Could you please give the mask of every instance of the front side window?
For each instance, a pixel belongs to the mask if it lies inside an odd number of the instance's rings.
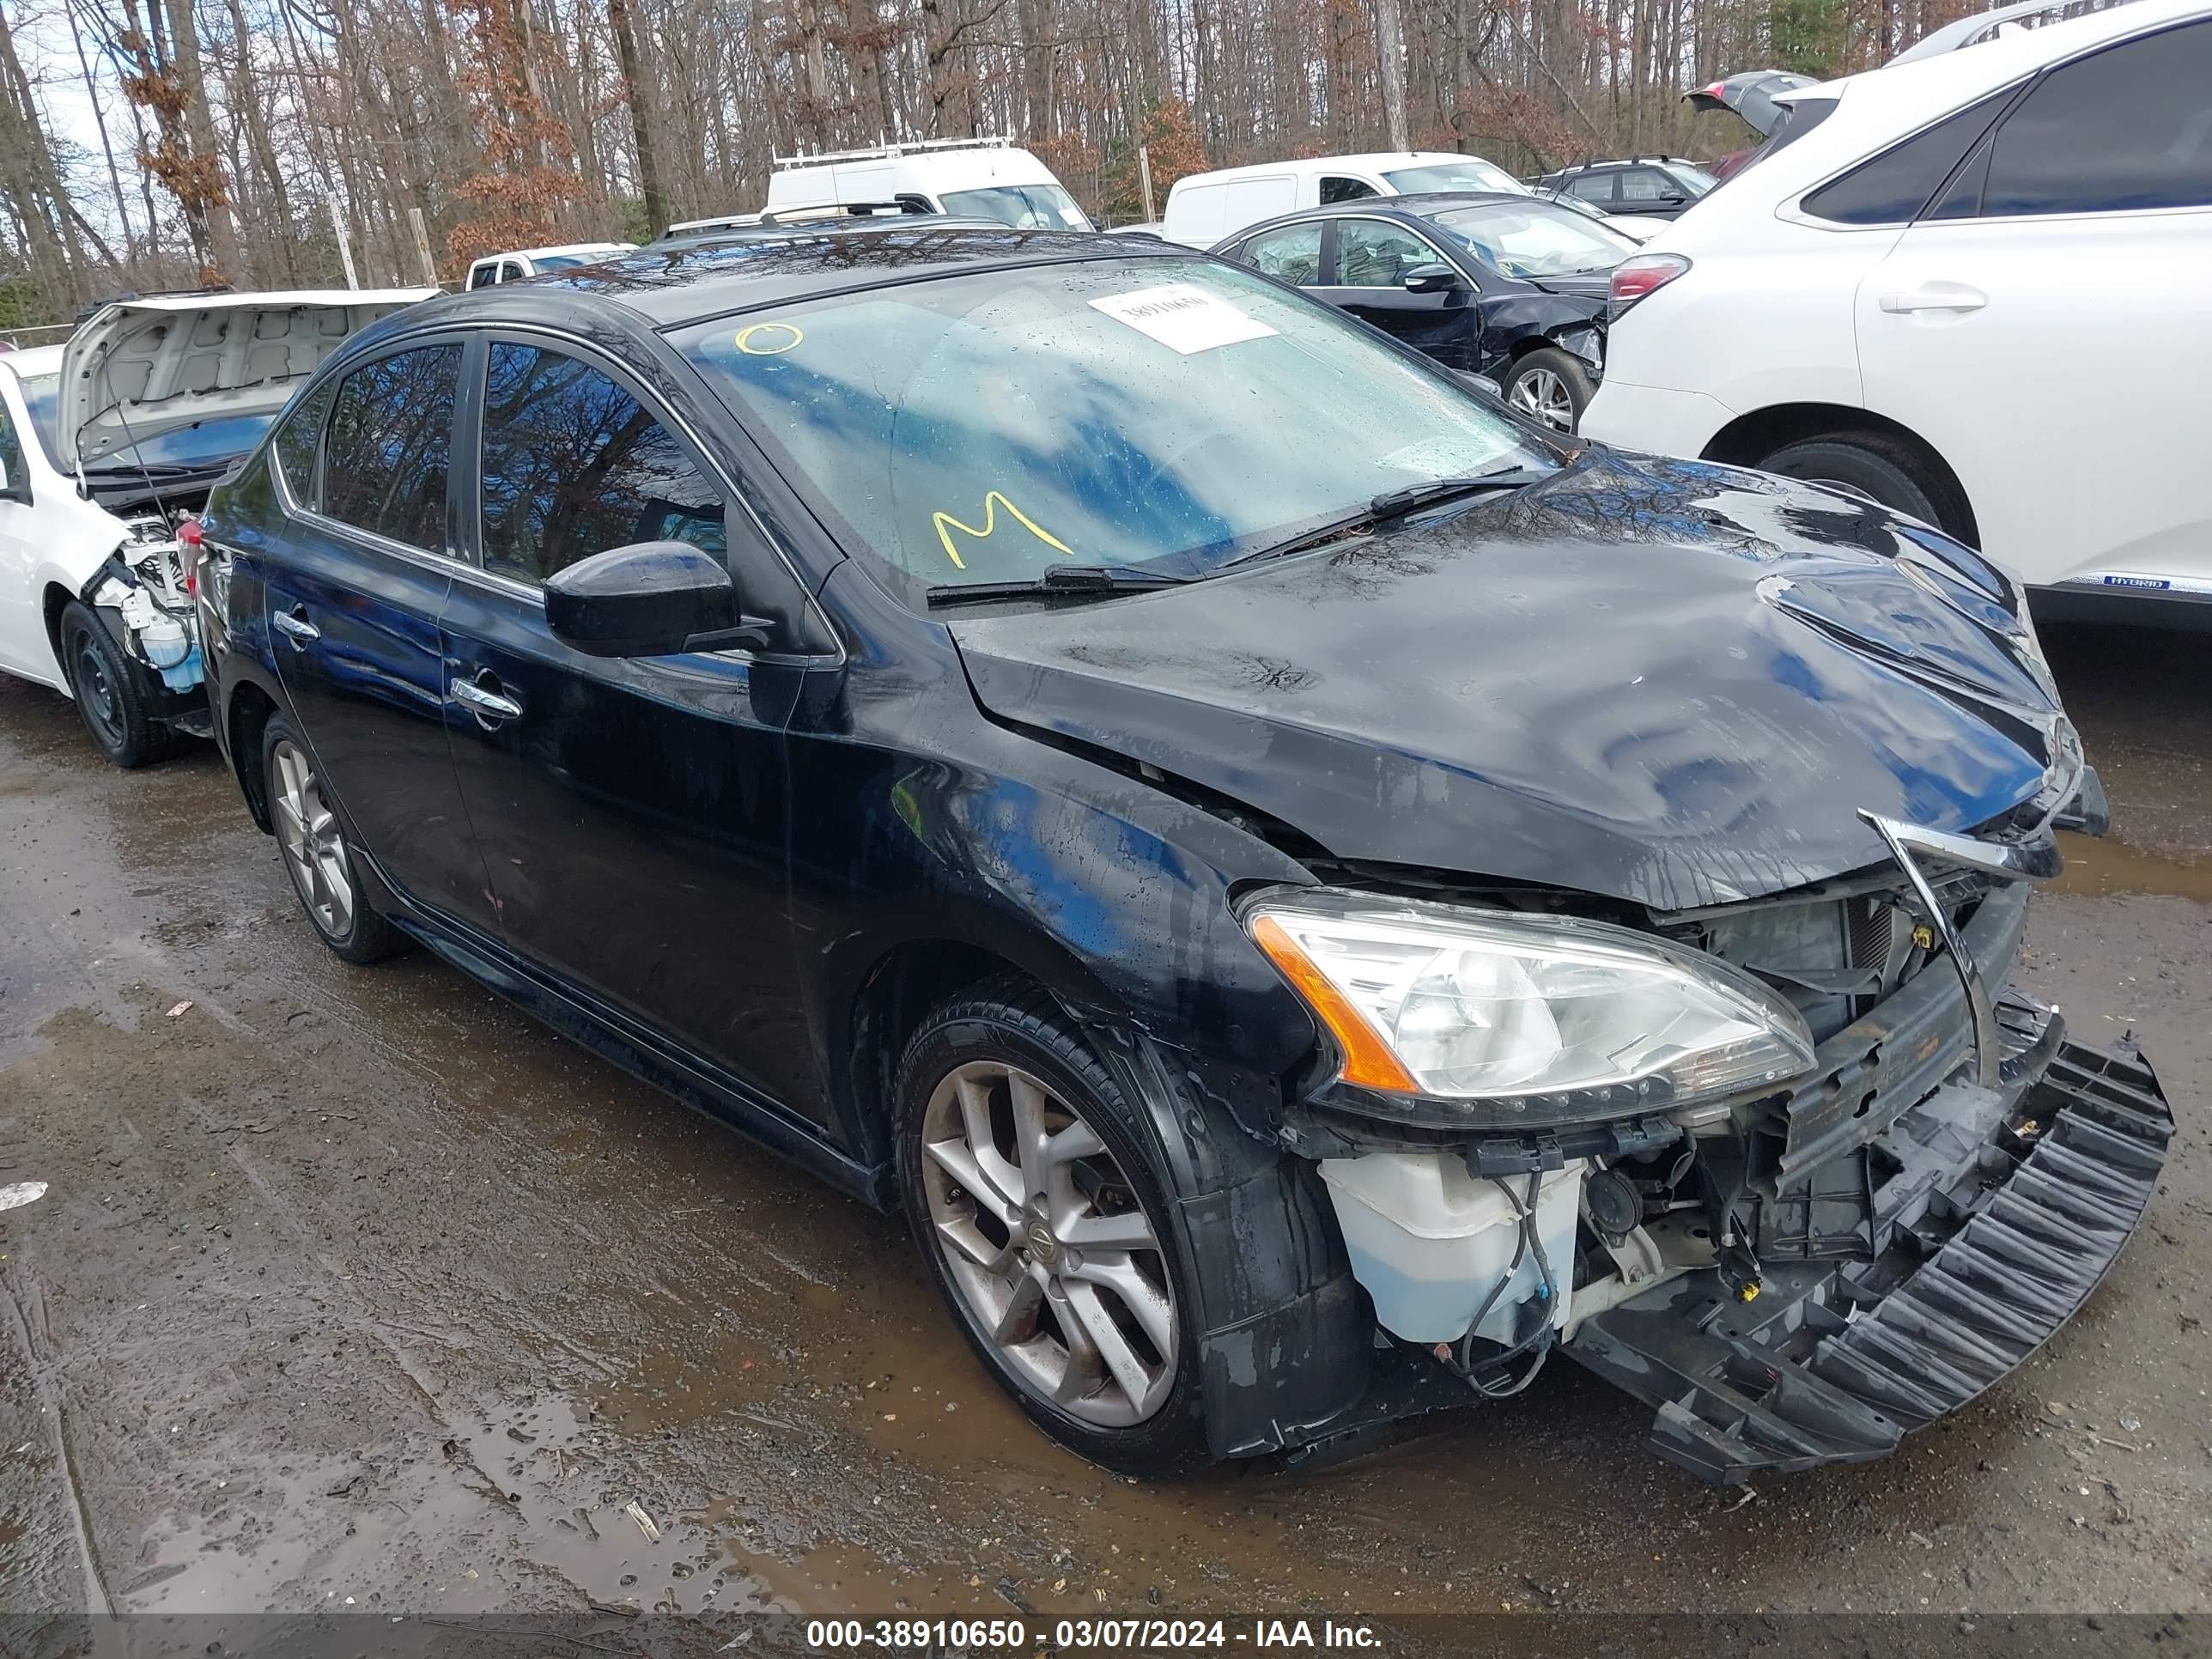
[[[1508,276],[1522,279],[1584,274],[1610,269],[1635,251],[1636,244],[1589,215],[1539,199],[1520,202],[1485,204],[1441,211],[1430,216],[1430,222],[1463,242],[1486,264]]]
[[[325,420],[335,393],[337,381],[326,380],[315,391],[288,411],[272,444],[279,467],[290,495],[298,504],[313,511],[318,507],[314,460]]]
[[[1401,288],[1406,273],[1419,266],[1440,263],[1442,255],[1421,237],[1400,227],[1376,220],[1348,219],[1339,221],[1336,238],[1337,286],[1368,288]]]
[[[1476,191],[1527,194],[1525,186],[1503,169],[1480,158],[1463,157],[1452,161],[1387,171],[1382,177],[1401,194]]]
[[[1633,210],[1635,204],[1659,203],[1668,198],[1684,199],[1687,194],[1668,177],[1656,168],[1641,167],[1626,170],[1619,175],[1620,199],[1622,205]]]
[[[17,383],[24,398],[31,431],[50,466],[58,466],[60,375],[56,373],[24,378]]]
[[[1323,227],[1319,222],[1287,227],[1254,236],[1244,246],[1243,261],[1273,277],[1300,286],[1313,286],[1320,282],[1322,246]]]
[[[1808,195],[1802,204],[1808,215],[1842,224],[1881,225],[1905,223],[1917,218],[2017,90],[2009,87],[1948,116]]]
[[[720,556],[726,550],[722,497],[669,429],[608,374],[559,352],[531,345],[496,343],[489,352],[485,392],[481,471],[483,560],[486,570],[534,585],[582,558],[640,541],[680,540]]]
[[[430,552],[444,550],[446,489],[460,352],[459,344],[441,344],[400,351],[350,372],[340,385],[324,441],[319,510],[325,517]]]
[[[1091,224],[1069,193],[1057,183],[1014,185],[1000,185],[945,192],[941,198],[947,214],[978,216],[994,220],[1015,228],[1090,230]]]
[[[1319,201],[1323,205],[1343,202],[1378,197],[1380,193],[1375,187],[1358,179],[1339,176],[1325,176],[1320,180]]]
[[[2212,22],[2204,21],[2118,46],[2051,71],[2003,123],[1994,140],[1981,208],[1982,216],[2126,211],[2212,204]]]
[[[776,306],[678,331],[672,340],[809,491],[814,508],[912,605],[938,585],[1036,580],[1056,563],[1103,564],[1205,577],[1235,556],[1362,511],[1372,495],[1410,483],[1508,465],[1549,466],[1549,453],[1437,371],[1331,308],[1236,265],[1169,258],[1115,258],[954,275]]]

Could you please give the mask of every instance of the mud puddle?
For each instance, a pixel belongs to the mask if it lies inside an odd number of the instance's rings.
[[[2212,904],[2212,863],[2167,858],[2139,850],[2112,836],[2095,838],[2064,832],[2060,836],[2065,869],[2047,890],[2092,896],[2137,894],[2177,896]]]

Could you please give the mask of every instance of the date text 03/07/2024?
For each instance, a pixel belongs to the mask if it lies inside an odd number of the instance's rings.
[[[1377,1650],[1382,1639],[1370,1626],[1358,1621],[1257,1619],[1245,1627],[1221,1620],[1083,1618],[1056,1620],[1051,1626],[1033,1628],[1020,1620],[811,1620],[805,1632],[808,1649],[824,1652],[960,1650],[973,1652],[1218,1650],[1237,1646],[1264,1650],[1297,1649]]]

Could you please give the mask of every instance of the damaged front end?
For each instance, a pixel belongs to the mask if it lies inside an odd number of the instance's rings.
[[[78,597],[94,611],[131,664],[144,672],[143,688],[156,716],[176,728],[207,735],[209,718],[201,689],[205,677],[191,594],[191,552],[197,545],[198,520],[184,512],[148,510],[123,517],[125,539],[86,582]]]
[[[1329,1081],[1305,1093],[1286,1133],[1320,1168],[1355,1273],[1373,1302],[1389,1381],[1321,1436],[1440,1404],[1438,1371],[1489,1397],[1518,1391],[1556,1350],[1655,1407],[1654,1449],[1711,1482],[1877,1456],[2014,1370],[2081,1306],[2139,1224],[2165,1158],[2173,1124],[2154,1073],[2129,1047],[2102,1053],[2069,1041],[2059,1013],[2007,987],[2025,924],[2028,876],[2057,872],[2054,822],[2100,823],[2102,793],[2074,757],[2059,814],[2050,793],[1976,836],[1937,835],[1869,817],[1892,859],[1850,876],[1758,900],[1592,922],[1533,915],[1530,897],[1491,894],[1466,907],[1367,896],[1336,907],[1360,920],[1348,951],[1305,921],[1287,952],[1268,936],[1264,898],[1247,923],[1338,1037]],[[1547,927],[1565,942],[1507,972],[1481,959],[1481,934],[1539,937]],[[1638,937],[1655,967],[1626,972],[1605,954]],[[1386,1034],[1387,1059],[1363,1052],[1356,1019]],[[1604,1020],[1576,1012],[1577,995],[1621,1002]],[[1455,1019],[1449,1066],[1421,1064]],[[1455,957],[1427,956],[1431,916]],[[1479,915],[1471,951],[1449,918]],[[1538,1086],[1515,1093],[1516,1068]]]

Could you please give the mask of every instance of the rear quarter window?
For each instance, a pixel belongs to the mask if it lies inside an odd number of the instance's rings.
[[[279,424],[272,446],[286,489],[295,503],[312,511],[318,508],[314,458],[337,385],[335,380],[326,380],[288,410]]]
[[[2010,86],[1926,127],[1808,195],[1802,204],[1806,214],[1833,222],[1851,225],[1902,224],[1917,218],[2019,90]]]

